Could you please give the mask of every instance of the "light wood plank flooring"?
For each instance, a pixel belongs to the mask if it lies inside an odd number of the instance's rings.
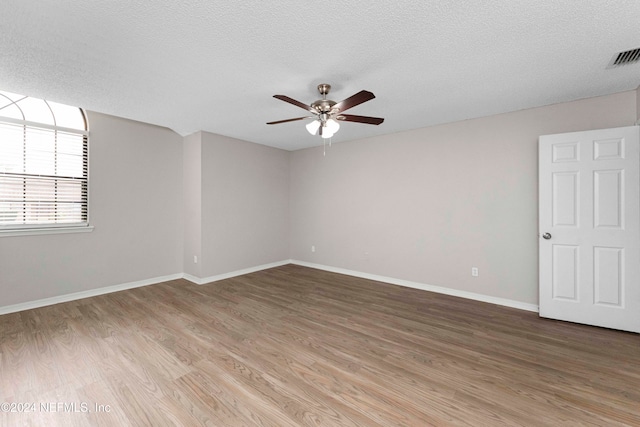
[[[311,425],[339,426],[518,425],[532,426],[583,425],[640,425],[640,335],[542,319],[537,314],[290,265],[277,268],[201,286],[181,280],[0,316],[0,403],[36,405],[27,413],[0,412],[0,425],[119,426],[133,425],[288,426]]]

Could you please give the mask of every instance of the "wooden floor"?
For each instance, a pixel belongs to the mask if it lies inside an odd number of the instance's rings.
[[[290,265],[201,286],[180,280],[7,315],[0,316],[0,379],[1,425],[83,426],[88,425],[121,426],[203,425],[220,426],[262,425],[271,426],[325,425],[332,426],[523,425],[527,426],[590,425],[640,425],[640,335],[541,319],[532,313]]]

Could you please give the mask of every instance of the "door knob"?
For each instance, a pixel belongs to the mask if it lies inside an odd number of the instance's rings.
[[[551,239],[551,237],[552,237],[550,233],[547,232],[543,234],[542,237],[547,240]]]

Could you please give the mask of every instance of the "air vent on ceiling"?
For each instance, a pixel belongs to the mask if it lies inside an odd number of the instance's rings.
[[[640,48],[634,49],[618,53],[612,59],[609,65],[609,68],[634,63],[640,61]]]

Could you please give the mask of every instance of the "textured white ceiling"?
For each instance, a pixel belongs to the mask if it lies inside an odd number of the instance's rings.
[[[315,85],[325,82],[334,86],[329,98],[339,101],[365,88],[378,97],[348,111],[352,114],[386,117],[380,126],[344,122],[332,142],[337,142],[633,89],[640,85],[640,63],[607,70],[607,66],[615,52],[640,47],[640,0],[597,1],[567,0],[403,1],[360,0],[320,2],[305,0],[249,1],[189,0],[126,1],[122,0],[4,0],[0,2],[0,89],[16,92],[168,127],[183,135],[202,130],[290,150],[322,144],[321,138],[308,135],[302,121],[270,126],[266,122],[306,115],[304,110],[271,97],[281,93],[308,104],[319,98]]]

